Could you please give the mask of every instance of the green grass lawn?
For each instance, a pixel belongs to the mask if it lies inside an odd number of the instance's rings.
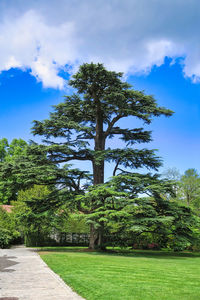
[[[176,300],[174,299],[188,300],[192,299],[196,300],[200,299],[200,254],[162,252],[156,251],[134,251],[114,253],[83,252],[83,249],[75,248],[74,251],[70,248],[52,248],[45,248],[40,254],[43,259],[53,271],[60,275],[62,279],[78,293],[86,299],[91,300],[119,300],[138,300],[136,299],[144,300],[148,299],[153,300]]]

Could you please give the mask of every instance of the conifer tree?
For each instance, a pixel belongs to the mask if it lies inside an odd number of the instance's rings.
[[[143,124],[150,124],[153,118],[161,115],[168,116],[172,116],[172,111],[163,107],[159,107],[153,97],[142,92],[133,89],[132,86],[123,80],[123,74],[106,70],[102,64],[87,63],[80,66],[79,70],[72,78],[68,84],[77,91],[73,94],[65,97],[65,101],[59,104],[54,106],[54,110],[50,115],[49,119],[42,121],[34,121],[34,125],[32,131],[34,135],[39,135],[44,137],[44,142],[47,146],[48,158],[52,163],[67,163],[72,160],[85,161],[90,161],[93,169],[93,185],[95,186],[104,183],[104,167],[106,162],[112,162],[116,164],[113,170],[114,176],[122,172],[127,169],[137,169],[143,167],[156,170],[161,164],[160,158],[155,155],[154,150],[143,149],[137,150],[134,145],[141,143],[147,143],[151,141],[151,132],[144,129],[143,127],[135,128],[130,118],[130,128],[122,128],[119,124],[119,120],[129,117],[135,118],[141,120]],[[94,224],[90,224],[90,248],[101,247],[103,231],[103,228],[95,228]],[[107,146],[106,142],[115,136],[121,139],[124,143],[124,149],[118,148],[112,149]],[[93,200],[90,206],[91,212],[97,208],[98,202]]]

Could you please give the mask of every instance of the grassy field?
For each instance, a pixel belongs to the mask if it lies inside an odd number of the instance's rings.
[[[200,299],[200,254],[180,253],[173,253],[153,251],[136,251],[112,253],[84,252],[84,249],[72,248],[47,248],[40,252],[41,257],[48,265],[53,270],[69,285],[79,294],[88,300],[148,300],[179,300],[196,300]]]

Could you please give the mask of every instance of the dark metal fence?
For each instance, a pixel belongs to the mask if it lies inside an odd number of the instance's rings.
[[[87,233],[73,233],[59,232],[51,235],[51,239],[55,240],[58,244],[65,246],[70,245],[78,245],[87,246],[89,243],[89,234]]]

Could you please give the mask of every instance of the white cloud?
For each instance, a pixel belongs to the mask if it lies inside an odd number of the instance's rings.
[[[38,81],[42,81],[44,87],[63,88],[64,86],[64,81],[58,74],[60,69],[64,67],[65,64],[73,64],[76,59],[76,40],[72,22],[67,22],[59,26],[51,25],[47,25],[42,17],[33,11],[27,11],[25,14],[12,21],[5,19],[0,25],[0,47],[1,51],[0,64],[0,71],[6,70],[13,68],[31,69],[31,74],[36,77]]]
[[[190,77],[195,82],[200,82],[200,37],[199,33],[200,21],[200,0],[170,0],[166,1],[156,0],[126,0],[122,1],[116,0],[87,0],[83,1],[73,0],[28,0],[1,0],[0,5],[0,71],[7,70],[12,67],[16,67],[28,70],[46,87],[64,89],[65,81],[59,74],[60,70],[65,69],[66,65],[73,71],[81,62],[102,62],[109,68],[129,74],[148,73],[154,65],[158,66],[162,65],[166,56],[173,58],[183,56],[183,72],[186,77]]]

